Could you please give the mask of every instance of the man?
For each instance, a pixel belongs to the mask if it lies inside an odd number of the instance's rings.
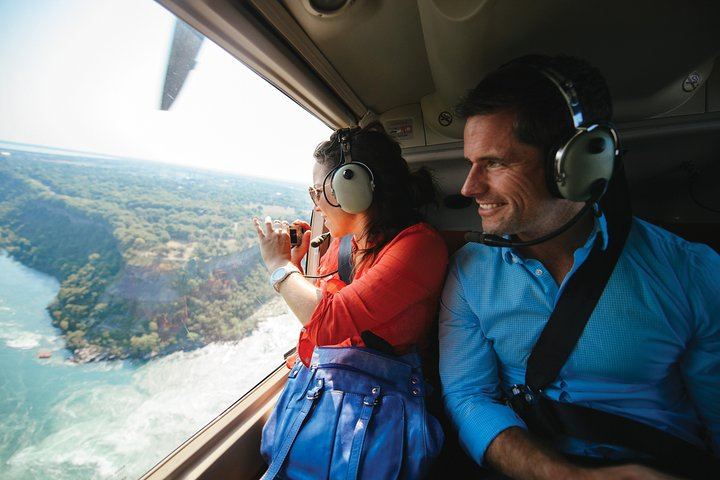
[[[474,461],[514,478],[669,478],[655,468],[665,460],[612,441],[593,441],[569,435],[528,432],[526,423],[505,401],[513,396],[513,384],[525,385],[528,359],[560,297],[594,249],[607,249],[614,239],[607,225],[621,221],[619,213],[609,207],[623,190],[622,177],[614,177],[601,203],[593,192],[586,208],[585,198],[563,194],[563,181],[554,170],[566,140],[594,123],[604,136],[600,143],[616,140],[614,130],[605,124],[612,119],[611,99],[603,77],[583,60],[569,57],[526,56],[490,74],[472,90],[457,109],[466,120],[463,152],[471,167],[461,193],[476,200],[485,236],[476,238],[495,246],[469,242],[453,257],[443,295],[440,316],[440,367],[444,403],[462,446]],[[633,217],[624,245],[606,286],[561,370],[539,395],[553,405],[587,407],[649,425],[669,434],[714,465],[720,450],[720,256],[707,246],[689,243],[663,230]]]

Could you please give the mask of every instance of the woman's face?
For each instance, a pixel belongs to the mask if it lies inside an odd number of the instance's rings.
[[[313,170],[313,187],[316,193],[313,199],[315,206],[314,210],[321,214],[328,229],[334,238],[338,238],[345,235],[353,233],[359,235],[362,231],[356,231],[358,226],[358,215],[347,213],[337,206],[337,201],[333,194],[330,183],[331,178],[328,174],[332,168],[315,162]]]

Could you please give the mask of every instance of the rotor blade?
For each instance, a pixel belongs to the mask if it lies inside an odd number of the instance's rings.
[[[161,110],[168,110],[176,99],[190,72],[194,67],[196,62],[196,58],[204,38],[204,36],[185,23],[177,19],[175,26],[172,43],[169,55],[165,81],[161,101]]]

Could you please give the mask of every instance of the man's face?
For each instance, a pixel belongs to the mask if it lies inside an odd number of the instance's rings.
[[[536,238],[550,232],[564,223],[577,209],[577,203],[552,197],[545,185],[544,156],[537,147],[521,143],[514,135],[513,130],[516,114],[507,110],[468,118],[464,131],[464,154],[470,165],[470,170],[461,190],[462,195],[475,199],[485,232],[500,235],[514,235],[521,240]]]

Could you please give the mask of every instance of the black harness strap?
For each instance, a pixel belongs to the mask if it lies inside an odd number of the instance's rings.
[[[675,474],[690,475],[694,478],[706,478],[710,471],[719,471],[720,462],[707,451],[663,431],[625,417],[568,403],[553,401],[542,394],[542,390],[556,378],[573,350],[606,286],[624,246],[632,221],[624,175],[621,168],[611,182],[603,201],[603,209],[607,214],[609,238],[607,250],[603,251],[598,238],[586,260],[569,280],[529,358],[525,377],[526,385],[515,385],[508,403],[524,420],[532,433],[552,439],[562,435],[626,447],[646,455],[632,460]]]
[[[587,323],[606,285],[619,257],[630,226],[620,225],[611,236],[606,250],[602,250],[602,238],[598,236],[588,258],[578,269],[568,282],[558,302],[529,357],[525,376],[526,384],[534,391],[539,392],[556,378],[573,350]]]
[[[577,405],[552,401],[544,398],[545,406],[558,421],[562,434],[598,443],[610,443],[629,448],[635,451],[649,454],[648,458],[638,458],[633,460],[672,474],[700,479],[711,478],[720,467],[720,462],[712,457],[708,451],[698,446],[685,441],[673,435],[643,423],[621,416]]]
[[[606,214],[608,229],[608,246],[604,251],[601,247],[602,238],[598,236],[588,257],[569,280],[534,348],[528,360],[525,379],[526,385],[538,393],[556,378],[573,350],[601,296],[620,256],[631,227],[632,217],[626,190],[622,184],[624,177],[622,170],[618,169],[616,176],[610,184],[601,204]]]
[[[353,235],[349,234],[341,238],[338,254],[338,274],[343,282],[348,285],[352,282],[352,241]]]
[[[342,237],[338,252],[338,273],[342,281],[348,286],[353,281],[352,274],[352,241],[353,235],[350,234]],[[365,330],[359,334],[366,346],[375,350],[391,355],[395,355],[395,351],[391,344],[381,337],[369,330]]]

